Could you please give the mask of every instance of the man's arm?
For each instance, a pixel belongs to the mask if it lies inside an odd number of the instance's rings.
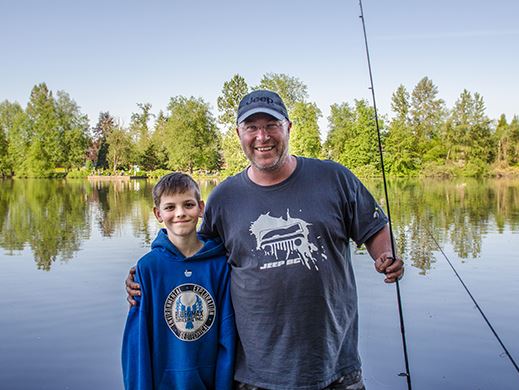
[[[365,244],[369,254],[375,261],[375,269],[380,273],[384,273],[386,277],[384,281],[387,283],[392,283],[401,278],[404,272],[403,261],[399,258],[394,259],[392,254],[390,234],[388,225],[386,225],[371,237]]]

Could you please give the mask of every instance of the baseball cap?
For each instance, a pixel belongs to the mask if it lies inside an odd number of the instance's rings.
[[[267,90],[255,90],[248,94],[240,101],[238,109],[237,122],[238,124],[242,122],[252,115],[258,113],[264,113],[272,116],[279,120],[289,119],[286,107],[281,98],[277,93]]]

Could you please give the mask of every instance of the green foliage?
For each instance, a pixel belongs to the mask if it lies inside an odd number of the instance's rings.
[[[166,130],[167,121],[168,119],[166,115],[165,115],[161,110],[157,116],[153,133],[151,137],[151,148],[153,148],[153,152],[154,156],[152,158],[156,159],[156,163],[152,166],[144,169],[150,170],[157,169],[166,169],[168,164],[168,153],[166,145],[168,141]]]
[[[464,175],[479,176],[485,173],[491,160],[492,152],[492,139],[490,125],[490,121],[484,113],[485,107],[481,96],[476,92],[473,97],[469,91],[464,90],[457,101],[446,123],[444,140],[448,150],[447,155],[447,163],[453,163]]]
[[[494,137],[494,141],[496,145],[496,165],[501,168],[505,168],[515,166],[519,166],[519,118],[516,114],[509,125],[507,122],[504,113],[500,118],[497,125]]]
[[[305,102],[308,97],[307,86],[296,77],[292,77],[286,74],[268,73],[263,76],[259,85],[253,89],[268,89],[277,92],[283,100],[289,112],[289,116],[296,102]]]
[[[107,159],[110,167],[114,173],[115,173],[120,166],[125,166],[129,165],[133,150],[133,146],[130,134],[126,130],[119,126],[114,126],[105,138],[108,145],[108,150]]]
[[[58,127],[57,131],[61,138],[61,148],[59,165],[67,169],[78,168],[82,167],[85,163],[86,157],[86,151],[90,142],[88,134],[89,126],[88,121],[88,117],[80,112],[79,106],[70,97],[65,91],[57,91],[56,112],[58,123]]]
[[[409,114],[410,116],[410,122],[417,145],[418,156],[422,156],[430,147],[430,142],[435,139],[440,137],[445,115],[445,105],[443,100],[438,98],[438,89],[429,78],[425,77],[418,82],[413,90],[411,96],[411,102]]]
[[[235,174],[241,171],[248,165],[248,161],[242,151],[239,139],[236,133],[236,116],[240,100],[247,94],[249,89],[245,80],[242,76],[235,74],[230,81],[225,82],[220,96],[217,99],[217,106],[220,113],[218,120],[224,129],[222,140],[223,173],[227,176]]]
[[[387,136],[384,141],[384,163],[386,171],[392,175],[399,176],[409,176],[416,175],[419,169],[420,159],[416,147],[416,143],[412,129],[407,123],[397,119],[392,121],[389,127]]]
[[[219,123],[223,125],[226,131],[236,128],[236,117],[239,103],[244,96],[248,93],[249,89],[247,84],[244,78],[238,74],[236,74],[228,81],[224,82],[221,94],[217,99],[217,107],[220,114],[218,118]]]
[[[147,172],[147,176],[150,178],[155,178],[153,179],[160,178],[163,176],[172,172],[171,170],[163,169],[155,169],[157,170],[149,171]]]
[[[132,139],[134,154],[131,160],[144,169],[153,169],[158,162],[148,124],[153,116],[151,112],[151,104],[147,103],[144,104],[140,103],[138,105],[140,112],[132,114],[129,129],[129,133]]]
[[[223,135],[222,142],[222,148],[223,152],[224,164],[223,175],[228,176],[233,175],[241,171],[247,167],[249,163],[242,150],[240,142],[239,137],[236,132],[237,129],[231,128]]]
[[[30,144],[27,153],[25,165],[25,174],[30,177],[50,177],[55,167],[59,165],[63,148],[61,135],[58,129],[58,117],[54,99],[51,92],[47,87],[45,83],[33,87],[26,111],[28,119],[30,138]]]
[[[105,169],[109,167],[107,156],[109,147],[107,137],[116,126],[115,119],[111,116],[109,112],[101,112],[97,123],[93,130],[92,142],[88,154],[88,158],[94,165],[98,169]]]
[[[355,105],[354,109],[350,108],[346,102],[340,105],[335,104],[331,106],[331,114],[329,118],[329,125],[330,131],[324,146],[325,152],[325,156],[334,160],[344,165],[355,172],[361,171],[368,175],[380,174],[379,155],[377,144],[377,135],[373,108],[369,106],[365,100],[355,100]],[[383,130],[383,123],[379,123],[379,127]]]
[[[55,98],[45,83],[34,85],[25,110],[18,103],[0,102],[0,176],[37,177],[55,177],[73,171],[69,176],[81,175],[83,166],[107,174],[136,165],[145,171],[167,168],[192,172],[213,172],[222,169],[225,175],[237,173],[248,165],[235,132],[235,117],[239,100],[250,90],[244,78],[236,73],[230,80],[224,83],[221,94],[217,99],[218,119],[222,132],[217,129],[208,104],[201,99],[178,97],[171,99],[167,114],[161,112],[155,117],[148,103],[138,104],[138,111],[132,114],[129,126],[122,128],[108,112],[101,112],[97,124],[90,131],[88,120],[74,100],[64,91],[58,91]],[[464,90],[450,111],[438,96],[438,88],[425,76],[410,92],[401,84],[392,95],[391,107],[394,114],[387,128],[381,126],[386,172],[394,176],[428,175],[451,176],[512,175],[519,170],[519,117],[515,116],[509,124],[504,115],[494,122],[485,115],[485,105],[481,95]],[[364,101],[355,100],[352,107],[345,103],[331,105],[327,140],[321,147],[317,122],[321,114],[317,105],[308,102],[307,86],[297,78],[284,74],[266,73],[254,89],[265,88],[278,92],[286,103],[292,123],[290,146],[292,153],[305,156],[331,158],[364,175],[380,174],[377,139],[372,108]],[[152,132],[150,122],[155,119]]]
[[[25,158],[25,155],[28,148],[29,139],[26,133],[26,117],[24,111],[18,103],[12,103],[5,101],[0,104],[0,176],[11,176],[14,172],[15,167],[20,167]]]
[[[391,106],[393,111],[396,115],[389,125],[388,133],[384,140],[384,155],[386,172],[392,175],[399,176],[409,176],[414,175],[418,172],[421,162],[417,146],[416,134],[413,130],[409,116],[410,107],[409,98],[409,94],[401,84],[392,96]]]
[[[320,157],[321,151],[321,146],[319,129],[317,121],[321,115],[321,112],[315,103],[311,103],[295,102],[291,115],[292,123],[292,127],[290,135],[290,152],[297,155],[316,158]]]
[[[86,168],[83,168],[79,169],[73,169],[68,172],[66,176],[67,179],[73,179],[86,178],[93,173],[91,169]]]
[[[165,143],[168,154],[168,165],[170,169],[192,172],[196,170],[215,171],[221,166],[220,155],[220,137],[214,119],[209,110],[209,104],[200,99],[178,96],[172,98],[168,107],[170,114],[164,129],[166,137]]]

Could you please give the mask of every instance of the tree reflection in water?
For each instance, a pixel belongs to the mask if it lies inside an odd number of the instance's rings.
[[[431,236],[435,238],[441,246],[450,245],[459,258],[464,259],[480,257],[482,238],[491,231],[503,233],[507,225],[510,230],[517,231],[519,224],[519,179],[481,179],[465,178],[453,180],[425,179],[392,179],[388,185],[388,190],[394,233],[399,253],[414,266],[420,269],[424,275],[429,270],[434,259],[433,252],[439,250]],[[364,181],[384,207],[385,201],[381,180]]]
[[[72,259],[84,240],[92,239],[94,228],[104,237],[111,237],[123,233],[123,228],[130,226],[134,236],[148,246],[153,239],[157,226],[153,217],[151,191],[154,182],[143,180],[119,181],[47,180],[16,179],[0,181],[0,245],[8,255],[13,255],[27,248],[31,249],[38,268],[49,271],[56,260],[65,261]],[[431,267],[437,247],[431,235],[443,246],[450,245],[461,259],[477,258],[481,251],[482,236],[490,232],[502,233],[507,229],[514,231],[519,230],[519,179],[478,180],[474,179],[440,180],[424,179],[391,179],[388,186],[394,232],[399,252],[409,262],[425,274]],[[363,180],[384,207],[383,185],[381,179]],[[204,200],[216,184],[215,182],[202,182],[201,187]]]

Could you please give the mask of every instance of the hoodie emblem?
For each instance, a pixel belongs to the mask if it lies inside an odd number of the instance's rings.
[[[166,299],[164,306],[164,315],[167,325],[177,338],[184,341],[195,341],[204,335],[211,327],[214,321],[216,313],[214,299],[205,288],[195,284],[183,284],[172,290]]]

